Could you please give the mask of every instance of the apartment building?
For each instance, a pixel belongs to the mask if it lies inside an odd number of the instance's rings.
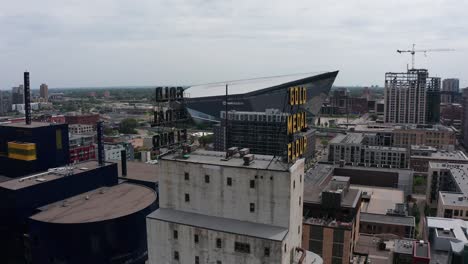
[[[431,162],[428,177],[427,200],[433,208],[436,204],[437,217],[452,218],[468,220],[468,164],[455,164]]]
[[[407,168],[409,163],[409,154],[407,148],[368,145],[368,138],[375,143],[375,135],[368,135],[356,133],[349,133],[345,135],[340,134],[330,141],[329,146],[328,161],[336,164],[343,163],[353,165],[376,167],[397,168]]]

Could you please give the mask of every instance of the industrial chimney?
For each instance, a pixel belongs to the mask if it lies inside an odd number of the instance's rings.
[[[30,87],[29,72],[24,72],[24,94],[25,112],[25,116],[26,124],[29,125],[31,124],[31,100]]]
[[[121,162],[122,176],[125,177],[127,176],[127,157],[126,150],[122,150],[121,153]]]
[[[98,150],[97,148],[98,154],[97,152],[98,158],[98,162],[100,166],[103,166],[105,162],[104,161],[104,154],[103,135],[103,123],[104,122],[100,121],[98,122],[97,123],[97,136]]]

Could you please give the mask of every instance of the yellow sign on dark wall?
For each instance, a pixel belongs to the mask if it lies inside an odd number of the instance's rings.
[[[303,130],[307,128],[306,112],[300,111],[301,112],[292,113],[288,116],[287,121],[287,134],[292,135]],[[307,145],[307,138],[304,136],[300,138],[288,143],[287,150],[287,154],[288,162],[292,162],[299,158],[303,156],[306,151]],[[305,87],[301,86],[295,86],[288,89],[289,100],[288,102],[290,106],[296,106],[305,104],[307,100],[307,91]]]
[[[293,161],[298,158],[302,156],[305,152],[307,147],[307,138],[304,136],[292,142],[288,143],[288,162]]]
[[[293,106],[296,105],[300,105],[305,104],[307,99],[307,95],[306,88],[302,86],[297,86],[293,87],[290,87],[289,90],[289,105]]]
[[[8,157],[12,159],[14,159],[28,161],[36,160],[37,159],[36,152],[36,146],[34,143],[20,142],[8,142]]]
[[[307,127],[306,117],[306,113],[304,112],[300,112],[298,113],[292,114],[287,117],[287,129],[288,135],[295,134],[293,133],[299,132]]]

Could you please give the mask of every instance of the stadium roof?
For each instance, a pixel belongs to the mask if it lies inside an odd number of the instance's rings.
[[[197,85],[191,86],[187,88],[186,92],[189,98],[194,98],[216,96],[222,96],[226,94],[226,84],[228,84],[228,91],[229,95],[243,94],[286,84],[305,80],[329,72],[315,72],[313,73],[308,73],[289,75],[285,75],[269,77],[263,77],[251,79],[239,80]],[[337,72],[330,72],[332,73],[337,74]]]

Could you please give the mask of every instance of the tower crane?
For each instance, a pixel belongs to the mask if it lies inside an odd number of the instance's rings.
[[[416,68],[415,67],[415,54],[418,52],[423,52],[426,57],[426,55],[427,52],[437,52],[450,51],[454,51],[454,49],[434,49],[420,50],[416,50],[415,48],[415,44],[413,44],[413,46],[412,50],[397,50],[397,52],[401,54],[402,53],[410,53],[412,56],[412,69]]]

